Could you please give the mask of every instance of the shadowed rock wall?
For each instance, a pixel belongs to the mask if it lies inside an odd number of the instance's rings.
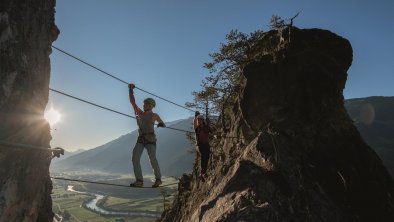
[[[48,101],[50,70],[50,63],[49,56],[51,52],[51,44],[57,37],[59,32],[54,22],[55,0],[39,0],[35,1],[21,0],[6,0],[0,2],[0,140],[4,141],[41,146],[48,146],[51,138],[49,126],[42,116]],[[52,188],[52,184],[49,175],[49,168],[51,153],[47,151],[13,146],[0,145],[0,221],[13,221],[17,222],[24,221],[53,221],[52,204],[50,196]]]

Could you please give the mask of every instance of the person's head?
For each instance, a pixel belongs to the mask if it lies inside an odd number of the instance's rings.
[[[146,98],[144,101],[143,107],[144,111],[149,111],[153,109],[155,107],[156,103],[154,99],[150,98]]]

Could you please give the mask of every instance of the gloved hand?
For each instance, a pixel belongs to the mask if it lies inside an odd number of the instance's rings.
[[[60,155],[64,155],[64,149],[59,147],[57,147],[52,150],[52,151],[54,158],[55,156],[59,158],[60,158]]]
[[[198,111],[195,112],[195,116],[196,118],[199,114],[200,116],[200,112]]]
[[[166,127],[164,123],[163,122],[159,122],[161,123],[158,123],[157,127]]]
[[[130,84],[128,85],[129,89],[129,91],[132,95],[133,94],[133,90],[135,87],[135,85],[134,84]]]

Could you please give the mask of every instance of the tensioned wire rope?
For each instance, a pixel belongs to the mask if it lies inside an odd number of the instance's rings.
[[[122,115],[127,117],[136,119],[136,117],[114,110],[97,104],[77,97],[71,95],[51,88],[49,89],[54,92],[71,98],[91,105],[109,111]],[[39,146],[27,144],[18,143],[7,141],[0,140],[0,145],[13,146],[27,148],[38,149],[47,151],[51,151],[51,152],[56,150],[56,148],[52,148],[43,146]],[[117,186],[121,187],[134,188],[127,185],[116,184],[94,181],[90,181],[77,179],[73,179],[61,177],[51,177],[52,179],[69,181],[89,183],[96,184],[112,186]],[[108,73],[101,70],[96,67],[89,64],[59,49],[54,47],[56,49],[82,62],[120,81],[124,83],[129,84],[128,83]],[[136,87],[138,89],[149,94],[178,106],[189,110],[194,111],[186,107],[180,105],[173,102],[151,93],[144,90]],[[170,127],[164,127],[173,130],[180,131],[190,133],[194,133],[194,132],[176,128]],[[179,183],[172,183],[170,184],[166,184],[158,187],[162,187],[174,185]],[[239,138],[237,137],[230,137],[226,136],[226,138]],[[150,187],[137,187],[140,188],[152,188]]]
[[[68,181],[80,182],[87,183],[103,185],[112,186],[124,187],[131,188],[154,188],[152,187],[135,187],[127,185],[117,184],[102,182],[95,181],[91,181],[76,179],[72,179],[61,177],[51,177],[52,179]],[[178,183],[173,183],[161,185],[158,187],[164,187],[171,186],[179,183],[177,182]]]
[[[56,150],[58,149],[49,147],[43,146],[33,145],[29,144],[25,144],[19,143],[8,141],[0,140],[0,145],[9,146],[19,147],[24,148],[37,149],[49,151],[58,151]]]
[[[117,114],[125,116],[131,118],[136,119],[136,117],[117,111],[100,105],[94,103],[74,96],[68,94],[51,88],[49,89],[54,92],[71,98],[91,105],[109,111],[113,112]],[[38,149],[52,151],[58,150],[55,148],[47,147],[34,145],[28,144],[17,143],[9,141],[0,140],[0,144],[3,145],[13,146],[27,148]],[[188,133],[194,133],[194,132],[186,130],[170,127],[166,126],[165,128]],[[224,136],[214,135],[217,137],[233,138],[237,138],[239,137],[234,137]]]
[[[123,83],[128,85],[129,83],[112,74],[109,73],[101,69],[96,66],[91,64],[68,52],[55,46],[52,46],[52,48],[88,66],[102,73]],[[112,109],[107,108],[93,103],[76,97],[70,95],[51,88],[50,89],[51,91],[70,97],[97,107],[113,112],[129,117],[130,117],[135,119],[136,118],[127,114],[121,113]],[[195,110],[193,110],[187,107],[181,105],[157,95],[138,87],[134,87],[137,89],[141,91],[151,95],[167,102],[190,111],[195,112]],[[166,127],[166,128],[184,132],[189,133],[193,133],[195,132],[175,128],[171,127]],[[239,137],[224,136],[214,135],[217,137],[234,138],[239,139]]]
[[[73,55],[66,51],[54,46],[52,46],[52,48],[84,64],[106,75],[123,83],[128,85],[129,83],[112,74],[109,73],[101,69],[96,66],[89,63]],[[195,110],[193,110],[185,106],[183,106],[179,104],[164,98],[156,94],[150,92],[138,87],[134,87],[137,89],[148,94],[167,102],[182,108],[190,111],[195,112]]]
[[[136,117],[131,115],[120,112],[113,109],[108,108],[86,100],[71,95],[51,88],[49,88],[49,90],[62,95],[88,104],[105,110],[121,115],[131,118],[136,119]],[[167,128],[173,130],[189,133],[194,133],[196,132],[176,128],[167,126],[163,128]],[[223,136],[217,135],[213,135],[216,137],[227,138],[231,138],[240,139],[239,137]]]
[[[77,179],[75,179],[60,177],[51,176],[50,178],[57,180],[71,181],[95,184],[105,185],[110,186],[114,186],[132,188],[154,188],[152,187],[132,187],[128,185],[126,185],[110,183],[96,181],[92,181]],[[57,151],[57,149],[55,148],[51,148],[46,146],[42,146],[26,144],[13,142],[8,141],[0,140],[0,145],[6,146],[10,146],[24,148],[37,149],[47,151]],[[179,183],[177,182],[178,183],[173,183],[161,185],[158,187],[164,187],[171,186]]]
[[[131,115],[127,114],[111,109],[97,104],[80,98],[76,97],[66,93],[62,92],[61,91],[50,88],[48,89],[54,92],[71,98],[97,107],[111,112],[117,113],[117,114],[125,116],[131,118],[136,119],[136,117]],[[167,127],[164,128],[166,128],[178,131],[190,133],[195,133],[191,131],[165,126]]]

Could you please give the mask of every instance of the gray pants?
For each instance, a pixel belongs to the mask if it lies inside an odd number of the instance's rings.
[[[157,159],[156,158],[156,145],[154,144],[147,144],[144,146],[144,144],[140,143],[136,143],[135,147],[134,147],[132,156],[132,160],[134,171],[135,176],[137,180],[143,181],[143,179],[140,161],[141,156],[145,146],[147,150],[150,161],[152,167],[154,172],[155,178],[160,180],[161,178],[161,174]]]

